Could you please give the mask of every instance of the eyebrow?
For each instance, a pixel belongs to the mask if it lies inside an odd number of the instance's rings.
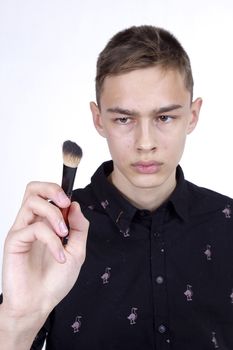
[[[113,107],[115,108],[109,108],[108,107],[107,112],[112,113],[121,114],[131,116],[137,116],[141,114],[139,112],[135,110],[131,110],[118,107]],[[179,104],[172,104],[170,105],[169,105],[152,110],[152,114],[159,114],[168,112],[182,108],[183,106]]]
[[[124,109],[119,107],[115,107],[113,108],[109,108],[108,107],[107,112],[119,114],[122,114],[130,116],[134,115],[138,115],[139,113],[137,111],[133,110]]]
[[[159,114],[167,112],[174,110],[176,110],[182,108],[183,106],[179,104],[173,104],[166,106],[160,108],[155,112]]]

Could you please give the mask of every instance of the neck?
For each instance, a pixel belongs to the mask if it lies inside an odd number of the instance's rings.
[[[171,174],[171,175],[162,185],[152,188],[144,188],[136,187],[129,183],[125,184],[120,181],[120,183],[114,176],[114,171],[109,177],[109,181],[113,184],[130,203],[139,209],[145,209],[150,211],[154,211],[164,203],[169,197],[175,188],[176,184],[175,172]]]

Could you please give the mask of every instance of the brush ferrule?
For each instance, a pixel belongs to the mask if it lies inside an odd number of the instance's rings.
[[[62,188],[68,197],[71,198],[72,194],[73,187],[76,173],[77,169],[77,167],[75,168],[69,167],[63,164],[63,168],[62,183]]]

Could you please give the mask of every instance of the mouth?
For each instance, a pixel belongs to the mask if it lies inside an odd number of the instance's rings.
[[[133,163],[132,166],[135,170],[137,172],[143,174],[154,174],[158,172],[159,172],[160,168],[161,168],[162,164],[161,162],[151,161],[138,161],[140,162]]]

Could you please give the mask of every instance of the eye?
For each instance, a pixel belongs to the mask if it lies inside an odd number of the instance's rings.
[[[173,119],[175,119],[173,117],[166,115],[162,115],[158,117],[158,120],[164,123],[168,123]]]
[[[130,122],[130,118],[128,117],[119,117],[121,118],[116,118],[115,121],[119,124],[128,124]]]

